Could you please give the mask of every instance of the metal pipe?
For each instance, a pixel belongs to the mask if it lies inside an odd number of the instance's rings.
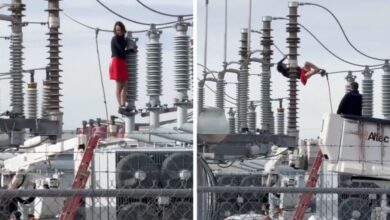
[[[149,39],[147,46],[147,94],[149,97],[149,102],[147,105],[150,112],[150,128],[156,128],[160,126],[159,123],[160,119],[159,118],[161,104],[159,98],[162,93],[162,54],[161,49],[162,45],[159,41],[162,31],[156,29],[155,25],[151,25],[151,27],[147,34]]]
[[[386,60],[384,65],[383,67],[384,73],[382,76],[382,111],[385,119],[390,119],[390,66],[389,61]]]
[[[368,68],[370,67],[366,66],[362,73],[364,77],[362,81],[362,94],[363,98],[362,109],[362,116],[368,117],[372,117],[373,115],[373,81],[371,77],[372,77],[373,71]]]
[[[298,2],[289,2],[289,21],[286,29],[289,34],[288,38],[286,40],[288,44],[289,52],[289,96],[288,117],[287,134],[292,136],[299,137],[299,132],[297,124],[298,104],[298,100],[297,76],[296,78],[297,73],[298,61],[297,62],[298,52],[298,44],[300,43],[300,39],[298,35],[300,29],[298,25]]]
[[[262,31],[263,33],[261,42],[262,48],[262,60],[266,62],[262,62],[261,86],[261,129],[272,134],[271,129],[273,122],[272,118],[273,118],[272,110],[271,95],[271,57],[273,53],[271,48],[273,44],[271,33],[272,29],[271,30],[271,25],[272,17],[268,16],[263,17],[263,27]]]
[[[177,24],[176,22],[175,53],[175,85],[177,93],[177,96],[175,100],[175,104],[177,107],[177,127],[179,127],[187,121],[187,110],[190,105],[188,94],[189,86],[190,88],[189,81],[189,37],[187,34],[189,23],[185,23],[182,17],[179,17]]]

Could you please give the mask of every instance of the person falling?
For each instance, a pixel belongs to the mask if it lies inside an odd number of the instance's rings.
[[[315,65],[314,64],[309,62],[305,62],[304,66],[302,68],[298,67],[297,68],[297,78],[299,78],[302,84],[305,85],[306,85],[308,79],[312,76],[316,74],[321,74],[319,75],[324,76],[327,74],[325,70],[319,68]],[[289,67],[285,64],[283,62],[287,57],[288,56],[284,56],[284,58],[277,63],[277,69],[281,74],[287,78],[289,78]]]

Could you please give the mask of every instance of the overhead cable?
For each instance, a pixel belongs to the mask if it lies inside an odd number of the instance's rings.
[[[138,3],[149,10],[162,15],[173,17],[191,17],[194,15],[192,14],[187,14],[177,15],[165,13],[157,10],[153,9],[145,4],[139,0],[137,0]]]
[[[349,45],[356,51],[360,54],[366,57],[371,59],[378,60],[382,61],[389,60],[389,58],[379,58],[371,56],[370,56],[364,53],[355,47],[349,39],[345,31],[337,17],[336,17],[334,13],[333,13],[327,8],[321,5],[313,3],[299,3],[302,5],[311,5],[319,7],[325,10],[329,13],[330,13],[333,18],[335,19],[343,34]]]

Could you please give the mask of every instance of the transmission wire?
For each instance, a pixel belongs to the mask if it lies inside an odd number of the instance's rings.
[[[162,15],[173,17],[191,17],[194,15],[192,14],[175,15],[166,13],[153,9],[145,4],[139,0],[137,0],[138,3],[149,10]]]

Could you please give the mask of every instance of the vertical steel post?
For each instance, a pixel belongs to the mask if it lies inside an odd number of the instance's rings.
[[[298,25],[298,2],[289,2],[289,21],[286,29],[289,34],[287,40],[289,51],[289,96],[288,117],[287,134],[292,136],[299,137],[299,132],[297,124],[298,104],[298,96],[297,79],[298,63],[297,59],[299,54],[298,53],[298,45],[300,41],[298,34],[300,29]]]

